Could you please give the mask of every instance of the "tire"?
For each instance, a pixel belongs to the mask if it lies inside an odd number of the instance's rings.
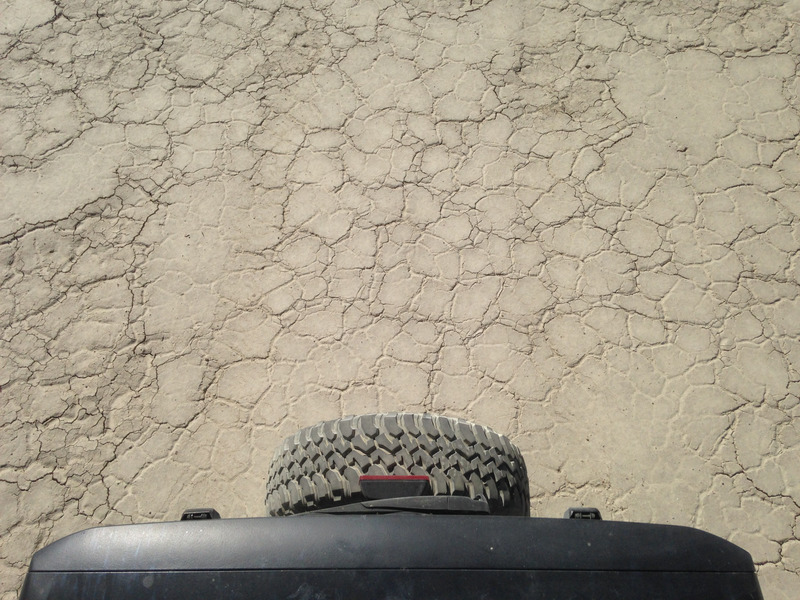
[[[521,453],[507,438],[487,428],[460,419],[424,414],[390,413],[349,417],[325,422],[303,429],[285,440],[274,456],[269,473],[266,501],[268,514],[276,517],[365,500],[359,482],[360,475],[428,475],[434,495],[481,496],[488,501],[492,514],[529,516],[530,512],[527,471]]]

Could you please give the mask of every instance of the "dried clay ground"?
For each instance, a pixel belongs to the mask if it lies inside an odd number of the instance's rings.
[[[450,0],[349,0],[155,1],[3,0],[0,14],[0,600],[14,599],[32,552],[54,539],[88,526],[177,518],[184,507],[211,505],[227,517],[264,515],[265,476],[275,446],[296,428],[339,415],[380,411],[425,411],[469,418],[508,434],[523,450],[530,470],[533,514],[558,517],[570,505],[597,506],[607,518],[694,525],[731,540],[753,553],[767,599],[795,599],[800,589],[800,161],[799,150],[800,1]]]

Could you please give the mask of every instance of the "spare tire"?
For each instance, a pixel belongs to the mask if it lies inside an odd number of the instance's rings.
[[[363,475],[428,475],[433,495],[452,495],[486,499],[493,515],[530,515],[528,477],[520,450],[506,437],[487,428],[458,419],[426,414],[390,413],[346,417],[307,427],[285,440],[276,452],[270,468],[266,500],[268,514],[276,516],[300,513],[312,510],[363,501],[359,479]]]

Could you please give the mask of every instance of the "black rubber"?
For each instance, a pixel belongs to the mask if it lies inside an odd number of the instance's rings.
[[[530,512],[527,471],[521,453],[508,438],[489,429],[460,419],[425,414],[390,413],[357,416],[328,421],[303,429],[285,440],[273,459],[268,477],[266,503],[269,516],[294,514],[337,505],[363,501],[359,481],[360,475],[429,475],[434,495],[453,495],[487,499],[492,514],[529,516]]]

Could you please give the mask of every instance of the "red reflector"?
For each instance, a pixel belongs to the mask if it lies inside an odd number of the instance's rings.
[[[423,481],[429,481],[429,476],[395,476],[387,475],[389,476],[375,475],[364,475],[359,477],[360,481]]]
[[[375,475],[367,475],[359,477],[359,486],[364,497],[373,500],[428,495],[432,494],[429,476],[409,475],[397,475],[393,476]]]

